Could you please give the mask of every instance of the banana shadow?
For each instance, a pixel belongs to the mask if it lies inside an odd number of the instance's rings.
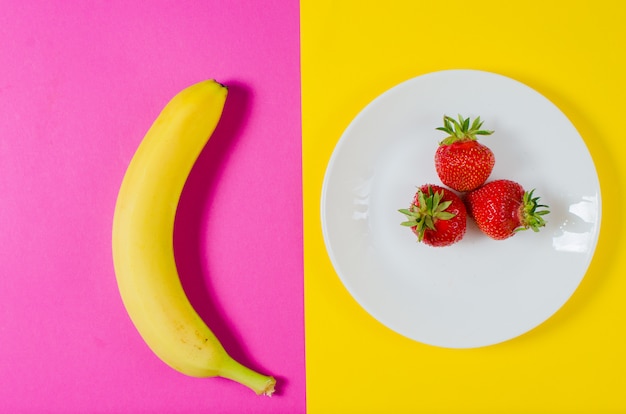
[[[174,235],[174,251],[182,285],[193,307],[216,335],[228,353],[236,360],[252,369],[264,374],[271,375],[270,371],[253,359],[245,340],[246,334],[238,330],[228,314],[211,282],[211,270],[207,264],[206,253],[207,243],[205,236],[210,207],[213,203],[224,171],[232,153],[232,149],[243,136],[250,116],[254,95],[250,87],[238,81],[224,82],[230,91],[218,126],[193,167],[183,190],[177,210]],[[284,378],[276,378],[281,383],[275,395],[280,394],[287,384]]]

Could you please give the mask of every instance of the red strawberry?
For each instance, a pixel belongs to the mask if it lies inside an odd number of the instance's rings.
[[[494,132],[480,129],[483,123],[478,116],[470,125],[470,118],[464,118],[459,114],[458,121],[448,116],[444,116],[444,126],[435,129],[445,132],[450,135],[441,141],[435,155],[435,165],[437,173],[442,183],[455,190],[462,192],[470,191],[485,183],[492,171],[495,164],[495,158],[493,152],[487,147],[477,141],[476,135],[489,135]]]
[[[409,209],[398,210],[409,219],[401,224],[410,228],[418,236],[418,241],[435,247],[448,246],[461,240],[465,234],[467,212],[462,200],[453,192],[445,188],[434,185],[424,185],[418,188],[413,201]]]
[[[465,199],[468,213],[476,223],[482,232],[494,239],[499,240],[509,238],[517,232],[522,230],[531,229],[536,232],[545,225],[544,215],[548,214],[548,206],[538,204],[539,197],[533,197],[534,189],[528,192],[519,184],[513,181],[501,179],[489,182],[481,187],[466,194]]]

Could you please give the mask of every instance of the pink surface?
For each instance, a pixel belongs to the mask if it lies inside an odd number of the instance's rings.
[[[120,413],[127,412],[297,413],[305,411],[302,254],[300,99],[298,1],[155,1],[39,2],[0,1],[0,319],[0,412],[64,412]],[[117,191],[127,165],[142,137],[164,103],[181,89],[204,78],[215,78],[231,87],[224,118],[193,171],[183,195],[176,225],[175,244],[184,286],[201,315],[208,321],[233,356],[261,371],[279,377],[278,393],[272,398],[258,397],[245,387],[223,379],[193,379],[177,373],[157,360],[138,336],[124,310],[116,286],[111,259],[110,230]]]

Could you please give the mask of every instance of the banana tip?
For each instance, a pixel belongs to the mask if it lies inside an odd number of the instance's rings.
[[[228,90],[228,86],[216,80],[214,80],[217,84],[224,88]]]

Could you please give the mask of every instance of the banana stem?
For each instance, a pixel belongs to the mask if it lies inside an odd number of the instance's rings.
[[[270,396],[274,393],[276,381],[274,377],[263,375],[241,364],[232,358],[228,358],[228,362],[224,364],[220,370],[219,376],[235,381],[250,388],[258,395],[265,395]]]

